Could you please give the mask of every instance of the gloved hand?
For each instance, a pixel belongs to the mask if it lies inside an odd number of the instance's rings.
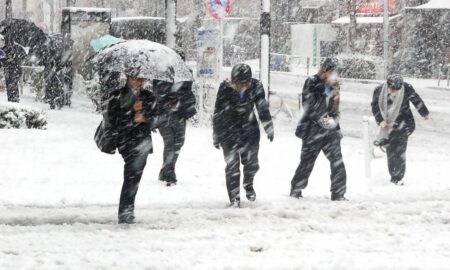
[[[216,149],[220,150],[220,144],[216,142],[213,144]]]
[[[274,138],[274,133],[269,133],[271,134],[267,134],[269,135],[267,136],[270,142],[273,142]]]

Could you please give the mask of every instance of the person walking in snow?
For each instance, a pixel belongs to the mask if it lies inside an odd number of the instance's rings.
[[[386,148],[389,172],[391,177],[391,183],[402,186],[406,168],[406,154],[408,138],[415,130],[415,121],[412,113],[410,109],[410,101],[415,106],[421,116],[425,119],[429,119],[429,111],[421,98],[416,92],[412,85],[405,83],[401,75],[393,74],[387,77],[387,82],[379,86],[374,91],[371,107],[373,114],[377,123],[380,127],[377,139],[373,144]]]
[[[8,102],[16,102],[18,103],[20,99],[19,94],[19,81],[23,73],[22,64],[26,56],[25,50],[20,46],[16,44],[12,43],[8,41],[0,34],[0,48],[1,50],[0,63],[4,70],[5,82],[7,90],[7,94]]]
[[[186,121],[197,113],[195,108],[196,102],[195,96],[192,90],[193,81],[186,81],[178,82],[174,84],[169,82],[153,80],[153,89],[158,101],[161,112],[164,116],[165,122],[158,128],[164,142],[163,164],[159,174],[159,180],[165,182],[167,186],[175,186],[178,180],[175,172],[175,168],[181,149],[185,142],[186,126]],[[184,52],[180,49],[176,49],[177,52],[184,61],[185,59]]]
[[[151,130],[157,127],[158,111],[156,99],[152,92],[144,89],[144,79],[140,78],[137,72],[127,72],[127,83],[125,87],[118,89],[112,91],[108,102],[105,120],[107,125],[111,127],[112,133],[117,134],[117,147],[125,162],[124,169],[124,180],[121,193],[118,214],[119,223],[134,223],[135,218],[134,213],[134,209],[135,199],[148,155],[153,152]]]
[[[290,196],[294,198],[302,198],[302,190],[306,188],[309,178],[319,154],[322,151],[330,162],[331,172],[331,200],[336,201],[342,201],[347,199],[343,196],[346,192],[346,171],[341,152],[341,144],[342,134],[340,130],[339,119],[340,115],[339,110],[339,100],[340,96],[338,76],[338,59],[328,58],[322,62],[319,72],[315,75],[307,79],[304,85],[302,96],[302,104],[304,111],[296,130],[296,136],[302,139],[301,161],[291,182],[291,187]]]
[[[252,78],[252,72],[250,66],[243,64],[239,64],[233,67],[231,74],[231,81],[225,81],[220,85],[217,96],[213,118],[213,144],[218,149],[222,148],[226,164],[226,183],[231,207],[240,207],[240,163],[243,163],[243,185],[246,192],[246,196],[248,200],[253,201],[257,198],[253,185],[255,175],[259,169],[258,154],[259,150],[260,134],[259,124],[254,111],[255,106],[269,140],[273,142],[274,136],[274,130],[268,102],[265,98],[265,93],[264,88],[261,82]]]

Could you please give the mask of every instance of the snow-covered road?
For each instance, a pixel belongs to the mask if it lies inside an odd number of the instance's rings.
[[[272,144],[263,138],[260,155],[261,169],[254,183],[258,198],[256,203],[244,202],[244,209],[227,209],[223,154],[211,146],[211,129],[189,127],[186,144],[182,151],[178,168],[179,186],[166,188],[157,179],[162,157],[162,141],[158,133],[154,135],[155,154],[149,157],[137,198],[137,224],[130,226],[116,226],[117,204],[122,181],[122,161],[119,155],[112,156],[99,153],[92,138],[101,116],[92,113],[87,101],[76,99],[73,108],[48,112],[49,122],[48,130],[0,130],[0,269],[360,269],[447,269],[450,264],[450,218],[449,143],[445,131],[449,129],[448,120],[436,118],[434,124],[445,123],[444,132],[426,128],[428,123],[418,120],[418,131],[410,139],[405,187],[390,185],[385,158],[377,159],[373,165],[374,176],[372,180],[364,179],[362,145],[360,138],[346,137],[343,141],[343,152],[348,174],[348,202],[334,203],[329,200],[329,164],[323,156],[319,158],[302,201],[288,197],[290,181],[299,160],[301,142],[292,133],[293,126],[276,126],[276,138]],[[446,107],[449,94],[445,93],[443,97],[425,94],[425,102],[429,98],[439,107]],[[354,118],[362,116],[359,107],[352,110],[344,105],[344,115]],[[23,98],[24,103],[36,105],[29,96]],[[0,99],[5,100],[3,92]]]

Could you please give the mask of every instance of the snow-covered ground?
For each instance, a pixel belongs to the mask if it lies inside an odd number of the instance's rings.
[[[348,202],[333,203],[329,199],[329,164],[323,156],[319,158],[302,201],[288,197],[291,178],[299,161],[301,141],[292,134],[296,123],[277,122],[275,142],[270,143],[263,138],[260,153],[260,170],[254,182],[258,197],[255,203],[244,202],[242,209],[227,209],[223,154],[211,146],[212,131],[207,128],[188,128],[186,144],[182,151],[177,170],[180,185],[168,189],[156,179],[162,162],[162,141],[159,134],[154,135],[155,153],[149,157],[137,198],[137,224],[130,226],[116,225],[118,199],[122,181],[122,161],[119,155],[106,155],[97,150],[92,137],[101,117],[93,112],[89,102],[79,97],[74,97],[74,106],[60,111],[48,111],[48,130],[0,130],[0,269],[322,269],[448,269],[450,264],[450,185],[448,167],[450,163],[449,108],[450,92],[419,89],[432,112],[432,121],[417,120],[417,132],[411,137],[408,152],[406,187],[390,185],[385,158],[376,159],[373,164],[374,179],[364,179],[362,144],[358,131],[361,116],[368,113],[368,105],[374,85],[348,83],[343,89],[343,126],[346,136],[343,142],[343,153],[348,175]],[[31,96],[25,96],[22,103],[47,108],[44,104],[36,104]],[[0,100],[6,100],[5,93],[0,93]]]

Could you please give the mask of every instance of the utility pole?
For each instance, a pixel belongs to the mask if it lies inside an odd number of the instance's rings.
[[[12,18],[12,0],[6,0],[5,7],[5,19]]]
[[[386,79],[388,75],[389,49],[389,9],[388,0],[384,0],[384,21],[383,25],[384,31],[384,42],[383,46],[384,54],[384,75]]]
[[[261,44],[260,49],[261,49],[260,54],[260,80],[266,90],[268,101],[270,98],[270,39],[271,21],[271,17],[270,12],[271,6],[270,0],[262,0],[261,4],[262,8],[260,23]]]
[[[350,16],[349,33],[348,38],[349,38],[348,42],[349,50],[351,53],[354,53],[355,49],[356,33],[357,27],[357,17],[356,19],[357,5],[356,0],[350,0]]]
[[[166,46],[171,48],[175,48],[176,44],[176,0],[165,0],[165,11],[166,33]]]

